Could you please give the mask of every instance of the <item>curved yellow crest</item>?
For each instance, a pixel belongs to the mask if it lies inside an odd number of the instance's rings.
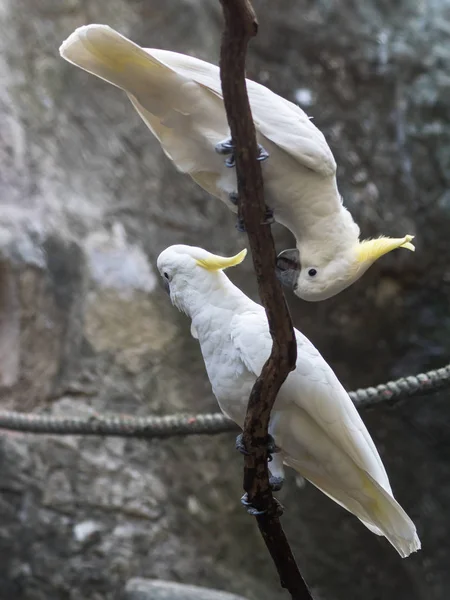
[[[197,259],[196,262],[199,266],[209,271],[216,271],[224,269],[235,266],[241,263],[244,259],[247,253],[247,249],[244,249],[236,255],[231,257],[223,257],[211,254],[207,258],[203,259]]]
[[[357,258],[358,262],[375,261],[385,254],[397,248],[406,248],[414,252],[415,248],[411,241],[415,236],[410,235],[406,235],[402,238],[397,238],[381,237],[377,239],[365,240],[359,243],[356,250]]]

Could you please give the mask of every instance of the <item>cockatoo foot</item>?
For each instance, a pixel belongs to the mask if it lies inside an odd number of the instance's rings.
[[[232,138],[230,137],[215,145],[215,151],[219,154],[229,156],[225,161],[226,167],[231,168],[235,167],[234,145],[232,142]]]
[[[238,217],[236,223],[236,229],[240,232],[245,234],[246,230],[244,222],[242,218]],[[229,199],[231,203],[235,206],[238,206],[239,197],[237,192],[231,192],[229,195]]]
[[[237,450],[242,454],[247,455],[251,454],[246,450],[245,445],[243,439],[243,434],[241,433],[236,437],[235,446],[236,450]]]
[[[284,482],[284,477],[274,476],[270,476],[269,479],[269,483],[271,488],[273,492],[279,491],[282,489]]]
[[[248,513],[253,516],[258,516],[262,515],[267,514],[267,510],[259,510],[248,501],[248,494],[246,493],[241,497],[241,502],[245,507]],[[275,498],[273,498],[274,504],[275,515],[280,516],[284,513],[284,509],[281,503]]]
[[[266,448],[268,455],[268,461],[271,462],[272,460],[272,454],[280,452],[280,448],[276,446],[274,438],[268,433],[268,439],[267,443]],[[245,455],[249,455],[250,454],[247,450],[244,443],[243,439],[243,435],[241,432],[236,438],[235,446],[237,450],[241,453]]]
[[[268,434],[267,450],[269,457],[269,463],[272,459],[271,455],[280,452],[280,448],[276,446],[275,441],[272,435]]]
[[[265,216],[264,221],[263,219],[262,224],[267,225],[273,224],[275,222],[273,209],[266,207]],[[238,206],[239,197],[237,192],[231,192],[229,195],[229,200],[234,206]],[[237,219],[236,227],[239,232],[245,233],[246,229],[242,217]]]
[[[275,221],[274,217],[274,213],[273,209],[266,207],[265,218],[262,224],[269,225],[274,223]]]
[[[257,160],[261,162],[262,162],[268,159],[270,156],[269,154],[262,145],[258,144],[258,153]]]
[[[245,221],[241,218],[237,218],[236,224],[235,226],[237,230],[241,233],[246,233],[246,228],[244,222]]]
[[[230,137],[228,138],[227,138],[221,142],[217,143],[215,147],[215,151],[219,154],[224,155],[229,155],[233,154],[234,150],[234,146],[232,142],[232,138]]]
[[[265,510],[259,510],[251,504],[248,500],[248,495],[246,492],[241,498],[241,502],[246,509],[249,514],[253,516],[264,515],[267,511]]]
[[[226,167],[230,168],[234,168],[235,166],[234,145],[230,137],[215,145],[215,151],[219,154],[229,156],[225,161]],[[263,161],[269,158],[269,154],[262,145],[258,144],[258,152],[257,161]]]
[[[229,193],[229,199],[230,201],[234,206],[238,206],[239,197],[237,192],[233,192]]]

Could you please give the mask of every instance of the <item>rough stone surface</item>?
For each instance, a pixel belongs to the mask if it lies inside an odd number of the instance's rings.
[[[155,258],[170,243],[200,244],[218,253],[237,252],[245,243],[227,209],[174,170],[123,94],[59,59],[58,46],[78,25],[105,22],[144,45],[174,49],[217,62],[221,22],[219,2],[199,0],[85,2],[81,0],[5,0],[0,7],[1,132],[0,152],[0,407],[81,414],[103,411],[142,414],[216,410],[196,340],[190,338],[187,320],[169,304],[155,273]],[[303,105],[326,135],[338,160],[340,189],[365,235],[416,233],[417,255],[399,252],[385,257],[349,290],[326,302],[311,305],[289,297],[295,323],[314,341],[348,387],[361,386],[448,363],[450,341],[449,297],[450,155],[450,1],[255,0],[261,33],[251,46],[248,75]],[[256,600],[285,598],[254,523],[240,508],[242,465],[230,435],[151,442],[131,440],[26,435],[0,432],[0,600],[117,600],[132,577],[156,578],[218,588]],[[372,535],[354,518],[292,474],[280,498],[286,506],[285,527],[303,571],[318,599],[442,600],[448,597],[450,470],[448,443],[450,416],[448,392],[395,407],[381,406],[364,416],[388,468],[397,497],[418,525],[424,551],[402,562],[388,544]],[[257,288],[248,261],[229,275],[253,297]],[[278,248],[291,247],[290,234],[275,226]]]
[[[211,589],[165,581],[153,580],[148,580],[140,578],[136,578],[129,581],[126,586],[124,600],[246,600],[243,597]]]

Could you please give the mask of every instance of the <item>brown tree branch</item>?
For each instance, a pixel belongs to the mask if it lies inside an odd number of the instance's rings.
[[[270,226],[260,224],[265,220],[265,208],[261,167],[257,159],[257,145],[255,131],[245,83],[245,61],[248,42],[256,35],[258,26],[255,13],[249,0],[221,0],[225,20],[220,59],[221,83],[227,117],[235,150],[240,214],[247,230],[262,303],[265,309],[273,342],[272,352],[254,386],[250,395],[243,433],[244,444],[249,453],[245,458],[244,477],[244,488],[248,495],[248,501],[264,514],[257,516],[258,526],[278,571],[281,583],[295,600],[311,599],[311,595],[296,564],[278,517],[278,507],[272,495],[268,480],[267,455],[268,428],[271,411],[280,388],[291,370],[295,369],[297,350],[291,318],[281,287],[275,275],[276,252]]]

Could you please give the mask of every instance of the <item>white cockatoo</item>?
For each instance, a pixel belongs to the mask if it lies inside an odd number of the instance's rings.
[[[280,390],[271,415],[269,430],[278,450],[269,466],[272,480],[279,486],[283,479],[283,463],[293,468],[336,502],[358,517],[372,532],[386,537],[403,558],[421,547],[414,524],[394,498],[386,471],[375,446],[358,412],[333,371],[310,341],[296,329],[298,356],[295,370],[290,373]],[[157,266],[164,280],[173,304],[191,318],[191,333],[199,341],[208,376],[222,412],[242,428],[251,389],[271,351],[272,343],[264,308],[249,298],[228,279],[222,269],[239,264],[247,254],[245,250],[230,258],[214,255],[201,248],[174,244],[158,256]]]
[[[379,257],[397,248],[414,249],[411,235],[398,238],[381,237],[373,240],[359,241],[360,229],[342,203],[336,183],[336,163],[324,136],[299,107],[255,82],[247,79],[247,88],[260,149],[259,158],[264,161],[263,172],[267,205],[277,221],[291,230],[296,239],[297,248],[283,251],[278,257],[278,275],[283,284],[293,289],[296,295],[307,301],[324,300],[338,293],[356,281]],[[60,47],[61,56],[73,64],[124,90],[139,114],[160,143],[165,153],[180,171],[188,174],[203,188],[226,203],[232,211],[237,211],[237,185],[232,146],[223,102],[219,68],[196,58],[165,50],[142,48],[106,25],[92,25],[77,28]],[[224,161],[223,154],[232,155]]]

